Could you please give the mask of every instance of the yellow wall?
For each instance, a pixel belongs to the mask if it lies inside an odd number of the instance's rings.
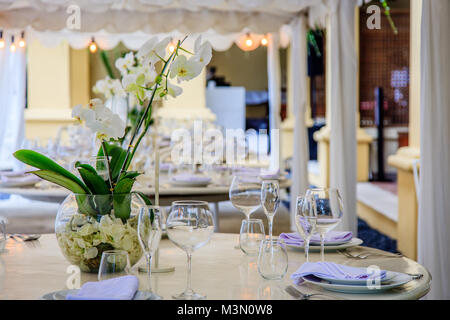
[[[75,105],[81,103],[86,104],[89,99],[89,63],[87,50],[73,50],[65,41],[55,47],[45,47],[36,40],[28,45],[27,52],[28,66],[27,64],[28,82],[27,96],[28,100],[28,108],[25,112],[25,135],[27,139],[38,139],[45,143],[49,138],[54,138],[59,127],[73,122],[71,115],[71,108]]]

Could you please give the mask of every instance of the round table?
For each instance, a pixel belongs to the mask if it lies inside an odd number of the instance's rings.
[[[242,300],[251,299],[294,299],[284,291],[287,285],[291,285],[290,275],[304,262],[304,253],[288,250],[289,262],[288,272],[282,281],[266,281],[258,274],[256,258],[246,256],[234,247],[238,242],[238,235],[215,233],[211,241],[193,254],[192,284],[194,290],[207,295],[207,299],[229,300],[234,299]],[[38,299],[44,294],[58,290],[66,289],[66,283],[70,282],[69,264],[60,251],[54,234],[42,235],[39,241],[25,242],[8,239],[5,252],[0,254],[0,299]],[[347,294],[325,291],[314,286],[303,285],[299,288],[306,293],[324,292],[328,297],[316,296],[310,299],[419,299],[428,293],[431,283],[431,276],[423,266],[407,258],[377,258],[362,260],[349,259],[337,252],[326,252],[326,260],[348,265],[364,267],[376,265],[383,269],[401,272],[423,274],[422,279],[414,280],[393,290],[381,293],[365,294]],[[166,299],[184,290],[186,282],[186,254],[165,238],[160,245],[160,264],[176,266],[174,272],[153,275],[153,290]],[[97,280],[97,275],[81,273],[81,283]],[[139,273],[141,290],[146,288],[146,274]],[[310,253],[311,261],[320,260],[319,253]],[[365,247],[358,247],[351,250],[379,251]]]

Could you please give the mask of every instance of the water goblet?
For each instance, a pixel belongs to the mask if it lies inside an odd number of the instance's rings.
[[[161,217],[162,208],[158,206],[145,206],[140,208],[140,212],[138,218],[138,240],[143,250],[147,265],[147,283],[149,296],[154,300],[163,299],[160,296],[152,292],[151,279],[151,275],[152,259],[156,251],[157,251],[162,234]]]
[[[210,240],[214,231],[214,225],[213,218],[208,202],[191,200],[177,201],[172,203],[171,210],[166,222],[168,237],[175,245],[185,251],[187,256],[187,282],[186,289],[180,294],[172,296],[174,299],[185,300],[195,300],[204,299],[205,296],[197,293],[192,289],[191,282],[192,256],[193,252],[207,244]]]
[[[316,225],[315,230],[319,233],[321,242],[321,257],[322,261],[325,261],[324,254],[324,243],[326,234],[337,226],[341,220],[343,215],[343,202],[338,190],[334,188],[312,188],[314,189],[307,189],[306,196],[316,217]]]
[[[261,219],[249,219],[247,220],[243,220],[241,225],[240,234],[239,240],[240,248],[246,255],[251,256],[257,256],[259,251],[261,242],[265,239],[264,225]]]
[[[250,219],[250,215],[260,207],[261,203],[261,183],[259,179],[259,176],[250,174],[243,174],[239,175],[235,175],[232,181],[229,192],[229,197],[233,206],[237,209],[241,211],[245,214],[247,220]]]

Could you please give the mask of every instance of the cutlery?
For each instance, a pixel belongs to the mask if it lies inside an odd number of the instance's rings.
[[[299,290],[291,285],[285,288],[285,291],[296,300],[309,300],[311,297],[316,296],[321,296],[330,297],[332,296],[320,293],[307,294],[303,293]],[[334,297],[332,297],[332,298],[336,298]]]
[[[423,278],[424,275],[422,274],[416,273],[418,274],[406,273],[407,274],[412,277],[413,280],[418,280],[422,278]]]
[[[19,238],[24,241],[32,241],[37,240],[42,236],[39,234],[11,234],[10,237],[11,238],[15,239],[16,237]]]
[[[349,252],[345,250],[338,250],[338,252],[349,258],[356,259],[366,259],[371,256],[376,256],[390,258],[399,258],[403,257],[403,255],[399,253],[387,254],[382,254],[370,252],[364,252],[357,254],[352,254]]]

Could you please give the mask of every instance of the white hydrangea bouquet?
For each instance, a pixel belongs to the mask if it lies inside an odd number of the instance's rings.
[[[182,93],[182,88],[171,82],[176,79],[178,83],[182,81],[188,81],[198,76],[211,59],[212,55],[211,45],[207,42],[202,43],[201,36],[195,41],[193,53],[182,46],[186,38],[177,42],[173,50],[168,50],[170,38],[160,41],[155,37],[146,42],[135,55],[132,51],[115,62],[122,75],[121,81],[108,79],[96,85],[97,90],[106,92],[105,96],[125,92],[136,98],[143,111],[133,131],[126,148],[122,147],[125,134],[126,125],[122,119],[105,106],[101,99],[92,99],[87,106],[79,105],[73,108],[73,117],[83,123],[95,133],[101,144],[97,156],[105,158],[107,163],[107,176],[103,175],[104,168],[100,168],[98,164],[94,167],[80,160],[74,165],[80,176],[77,176],[42,154],[31,150],[18,150],[13,154],[17,159],[39,170],[30,172],[43,179],[56,184],[72,192],[60,206],[56,220],[55,229],[58,241],[63,253],[70,262],[77,265],[85,272],[97,272],[102,252],[111,249],[120,249],[128,251],[131,263],[136,263],[142,255],[137,236],[137,215],[139,206],[151,203],[149,199],[140,192],[132,191],[133,186],[140,173],[128,170],[139,145],[152,123],[152,106],[155,101],[166,98],[168,94],[174,98]]]

